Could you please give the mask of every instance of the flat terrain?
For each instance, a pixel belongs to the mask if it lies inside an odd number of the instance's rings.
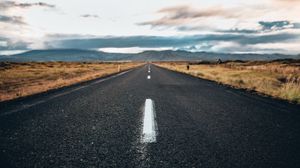
[[[283,60],[281,61],[259,61],[237,62],[226,62],[221,64],[211,63],[190,63],[190,68],[191,69],[187,70],[187,62],[173,62],[157,63],[157,65],[176,71],[181,72],[192,75],[196,77],[212,80],[238,88],[253,90],[263,94],[290,101],[300,103],[300,60]]]
[[[1,62],[0,65],[0,101],[8,100],[16,98],[30,95],[65,86],[105,76],[139,66],[142,63],[96,63],[88,62],[84,63],[70,62],[45,62],[39,63],[35,62],[27,63],[5,63]]]
[[[143,167],[183,167],[236,168],[251,167],[255,168],[266,167],[300,167],[300,115],[299,111],[300,106],[275,99],[260,96],[205,80],[151,65],[149,74],[147,65],[117,75],[88,82],[80,85],[63,88],[55,91],[28,97],[23,99],[0,103],[0,167]],[[153,103],[154,118],[156,122],[156,139],[149,143],[142,140],[145,123],[143,119],[146,99]]]

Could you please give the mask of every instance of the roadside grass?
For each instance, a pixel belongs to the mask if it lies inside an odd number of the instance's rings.
[[[18,63],[8,63],[2,62],[0,65],[0,101],[9,100],[34,94],[74,84],[80,82],[91,80],[97,78],[106,76],[121,71],[123,71],[142,65],[142,63],[127,62],[123,63],[119,63],[114,62],[110,63],[92,62],[81,62],[83,63],[75,62],[44,62],[36,63],[38,62]]]
[[[287,100],[293,102],[300,103],[300,61],[290,60],[291,61],[284,60],[286,61],[272,61],[268,62],[260,61],[238,62],[228,62],[220,64],[206,63],[208,64],[191,64],[188,71],[186,67],[187,63],[181,62],[172,62],[156,63],[156,65],[172,70],[181,72],[192,75],[197,77],[215,81],[224,84],[230,85],[237,88],[241,88],[245,89],[252,90],[274,97]]]

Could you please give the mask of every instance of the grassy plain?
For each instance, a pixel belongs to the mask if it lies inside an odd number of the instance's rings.
[[[119,63],[114,62],[110,63],[85,62],[81,63],[77,62],[43,62],[39,63],[35,62],[23,63],[8,63],[2,62],[0,65],[0,101],[9,100],[34,94],[47,91],[51,89],[54,89],[93,79],[106,76],[112,74],[130,69],[138,66],[143,63],[135,63],[131,62]]]
[[[213,63],[200,63],[174,62],[156,63],[158,66],[192,75],[197,77],[206,79],[229,85],[237,88],[241,88],[256,91],[263,94],[278,98],[288,100],[288,101],[300,103],[300,60],[281,60],[276,61],[257,61],[241,62],[237,61],[227,62],[219,64]],[[187,70],[187,64],[189,64],[190,68],[191,69]]]

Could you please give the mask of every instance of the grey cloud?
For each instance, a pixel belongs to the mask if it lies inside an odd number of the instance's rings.
[[[13,1],[2,1],[0,0],[0,22],[4,23],[8,23],[18,25],[26,25],[26,24],[22,16],[11,16],[6,14],[8,14],[7,10],[11,9],[20,8],[41,7],[51,8],[55,8],[55,5],[48,4],[48,3],[41,2],[31,3],[20,3]]]
[[[26,23],[24,22],[23,17],[19,16],[10,16],[0,15],[0,22],[9,23],[17,24],[21,25],[25,25]]]
[[[44,44],[50,48],[79,48],[83,49],[104,48],[111,47],[115,48],[136,47],[154,48],[157,47],[171,47],[176,48],[180,47],[196,45],[208,42],[234,42],[240,45],[246,45],[267,43],[271,43],[282,42],[299,39],[299,35],[286,33],[277,33],[279,34],[266,35],[244,34],[220,34],[198,35],[178,37],[143,36],[117,37],[108,37],[79,39],[75,39],[57,40],[49,41]]]
[[[202,26],[180,26],[176,27],[177,30],[182,31],[196,31],[210,29],[208,27]]]
[[[16,7],[30,7],[37,6],[42,7],[55,8],[55,5],[50,4],[41,2],[36,2],[38,3],[18,3],[20,4],[16,3]]]
[[[300,29],[300,23],[293,23],[293,27],[296,29]]]
[[[5,37],[0,36],[0,41],[6,41],[8,39]]]
[[[83,49],[92,48],[96,48],[117,47],[121,47],[119,48],[126,47],[156,47],[177,46],[192,43],[193,39],[192,37],[178,38],[174,37],[170,37],[148,36],[131,36],[129,37],[104,37],[98,38],[76,39],[58,40],[46,42],[47,45],[51,48],[85,48]]]
[[[289,28],[293,26],[291,22],[290,24],[290,21],[286,21],[287,20],[283,21],[276,21],[270,22],[260,21],[259,23],[262,27],[263,30],[279,30]]]
[[[283,30],[288,29],[300,29],[300,23],[293,23],[289,21],[275,21],[271,22],[261,21],[257,23],[262,27],[259,29],[255,29],[257,30],[251,29],[238,29],[224,30],[220,30],[217,32],[228,33],[234,33],[249,34],[258,33],[267,32]]]
[[[229,33],[235,33],[248,34],[252,34],[260,32],[258,30],[246,29],[232,29],[228,30],[222,30],[218,32]]]
[[[50,39],[75,39],[73,38],[78,39],[82,39],[82,38],[84,39],[89,38],[93,38],[97,37],[93,35],[89,35],[75,34],[67,34],[59,33],[56,33],[52,34],[46,34],[45,38]]]
[[[214,30],[215,32],[224,33],[231,33],[246,34],[250,34],[259,33],[260,31],[261,30],[247,29],[242,29],[234,28],[236,29],[222,30]],[[180,26],[176,28],[177,30],[182,31],[196,31],[207,30],[211,30],[213,29],[202,26]]]
[[[223,42],[231,42],[237,45],[232,47],[226,48],[221,47],[219,52],[231,51],[234,52],[244,51],[248,51],[249,47],[256,44],[273,43],[291,41],[295,40],[299,40],[299,34],[280,33],[269,35],[243,34],[214,34],[200,35],[180,36],[182,37],[174,36],[165,37],[157,36],[137,36],[117,37],[107,36],[103,37],[77,36],[76,38],[72,38],[68,35],[58,34],[48,36],[52,38],[50,38],[44,43],[46,48],[50,49],[65,48],[90,49],[103,48],[110,48],[108,47],[117,48],[138,47],[147,48],[159,48],[163,47],[170,48],[184,48],[190,50],[195,50],[199,51],[203,50],[208,51]],[[30,42],[26,42],[20,41],[16,42],[4,37],[0,37],[0,41],[4,44],[6,41],[6,45],[0,45],[0,50],[10,50],[15,49],[22,50],[30,48],[31,44]],[[197,46],[199,47],[192,47]]]
[[[238,28],[226,30],[215,30],[213,31],[224,33],[231,33],[248,34],[252,34],[266,32],[276,31],[288,29],[300,29],[300,23],[295,23],[288,21],[275,21],[271,22],[261,21],[256,24],[258,24],[262,27],[258,29],[238,29]],[[177,26],[176,29],[180,31],[197,31],[207,29],[203,26]],[[212,30],[211,27],[210,30]]]
[[[36,7],[34,6],[39,7],[55,8],[55,5],[50,4],[42,2],[32,3],[18,3],[14,1],[4,1],[0,2],[0,9],[4,10],[12,8],[17,8],[15,7],[22,8]]]
[[[202,9],[194,9],[190,7],[186,6],[178,6],[174,7],[161,9],[158,13],[161,13],[165,15],[161,18],[156,20],[138,23],[138,25],[149,25],[153,27],[166,26],[168,27],[173,26],[181,25],[185,23],[193,21],[195,19],[213,17],[233,18],[238,17],[238,14],[230,10],[223,9],[222,7],[218,6]]]
[[[17,41],[19,42],[8,42],[8,44],[6,49],[13,50],[27,50],[29,46],[31,43],[22,41]]]
[[[87,18],[99,18],[99,16],[95,14],[83,14],[85,15],[81,15],[80,17]]]
[[[243,36],[246,38],[241,38],[237,40],[239,43],[244,45],[253,44],[271,43],[283,42],[295,40],[300,39],[299,36],[300,38],[299,34],[285,33],[281,33],[277,34],[268,35],[250,36]]]
[[[271,48],[263,48],[263,49],[251,46],[252,45],[249,45],[241,47],[239,46],[227,46],[221,47],[214,51],[217,51],[215,52],[230,53],[286,53],[289,52],[284,49],[278,48],[277,49]],[[212,48],[210,50],[214,48],[212,46]],[[216,46],[215,44],[214,46]]]
[[[0,45],[0,50],[26,50],[30,47],[27,47],[32,43],[28,42],[20,41],[16,41],[16,42],[6,37],[1,37],[0,35],[0,42],[5,43],[5,45]]]
[[[231,19],[241,18],[246,17],[245,13],[249,13],[247,16],[252,17],[257,16],[257,14],[251,14],[246,9],[230,8],[224,8],[221,6],[215,6],[208,8],[203,8],[197,9],[187,6],[174,6],[176,7],[164,8],[157,12],[163,14],[163,17],[155,20],[137,23],[137,25],[146,26],[168,28],[173,28],[179,31],[193,31],[210,30],[218,32],[228,33],[232,33],[251,34],[265,32],[275,31],[287,29],[300,29],[300,23],[293,23],[287,20],[277,21],[262,21],[258,22],[261,28],[256,30],[246,29],[237,29],[239,28],[228,30],[219,30],[203,25],[192,24],[196,21],[203,18],[203,19],[213,17],[219,17]]]

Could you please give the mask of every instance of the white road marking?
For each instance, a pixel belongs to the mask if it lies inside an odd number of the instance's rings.
[[[149,75],[148,74],[147,79],[151,79],[151,76]]]
[[[142,143],[152,143],[156,142],[157,130],[157,126],[155,117],[155,113],[154,104],[152,100],[150,99],[146,99],[145,104],[144,115],[143,126],[142,139]]]

